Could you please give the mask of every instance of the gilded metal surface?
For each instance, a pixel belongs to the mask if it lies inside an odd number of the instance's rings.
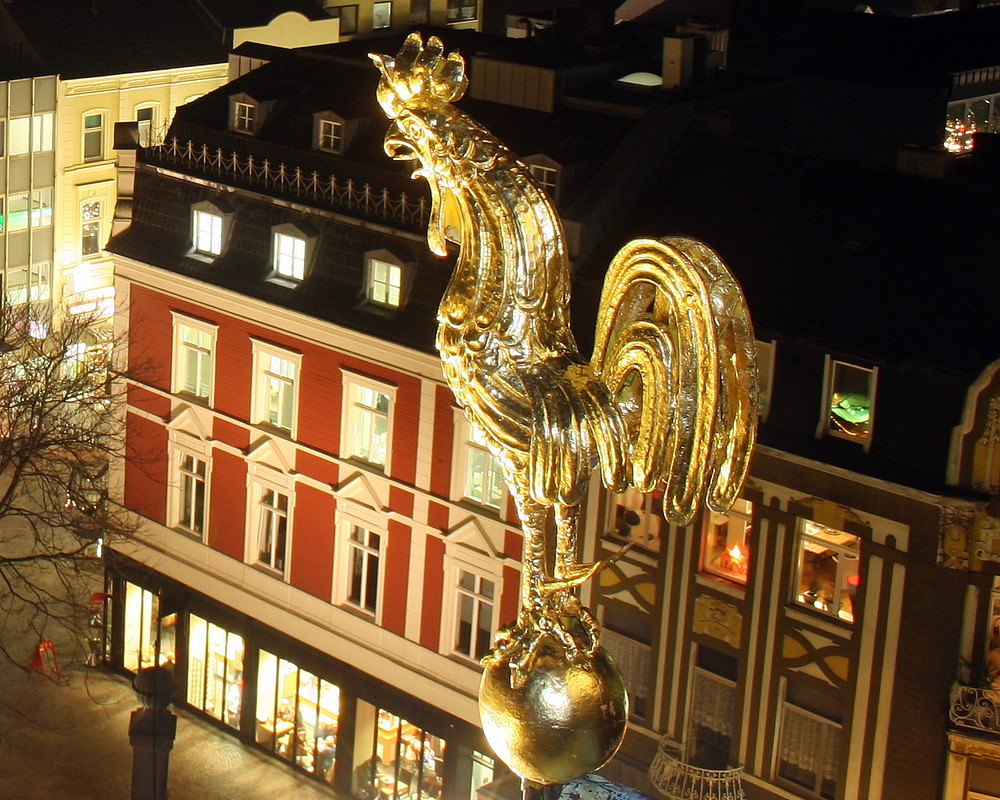
[[[465,63],[457,53],[445,54],[441,41],[412,34],[395,57],[372,55],[383,76],[376,95],[391,122],[384,145],[390,157],[420,162],[414,175],[428,179],[433,203],[427,238],[433,252],[445,255],[448,240],[460,246],[455,269],[440,306],[437,342],[447,383],[500,465],[520,516],[524,537],[520,610],[514,624],[502,630],[487,658],[480,704],[492,745],[518,761],[510,766],[537,783],[561,782],[595,769],[611,757],[624,731],[628,705],[619,675],[600,647],[596,622],[577,597],[578,587],[609,562],[578,563],[577,536],[580,505],[593,468],[611,491],[663,489],[665,515],[678,525],[690,522],[701,502],[716,510],[728,509],[744,478],[756,428],[756,386],[753,335],[741,291],[721,261],[705,246],[689,239],[637,240],[626,246],[610,265],[601,299],[595,351],[589,363],[579,354],[569,324],[570,269],[560,221],[548,198],[522,163],[484,128],[451,105],[466,89]],[[526,717],[532,725],[589,730],[589,760],[554,752],[547,736],[525,737]],[[536,687],[545,685],[551,704],[566,709],[559,723],[533,704],[545,693]],[[548,522],[556,529],[551,569],[544,554]],[[599,724],[587,709],[602,708]]]

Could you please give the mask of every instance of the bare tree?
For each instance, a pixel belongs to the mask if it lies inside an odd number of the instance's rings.
[[[63,663],[87,654],[85,639],[91,595],[102,588],[100,548],[133,534],[135,525],[130,514],[107,499],[107,469],[124,447],[121,383],[115,380],[117,355],[125,349],[112,339],[106,323],[85,315],[62,314],[51,327],[35,322],[27,306],[0,309],[0,654],[11,662],[27,669],[35,646],[42,638],[58,643]]]

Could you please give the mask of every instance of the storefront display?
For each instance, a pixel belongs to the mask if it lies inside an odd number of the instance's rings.
[[[444,740],[383,709],[378,709],[372,745],[372,758],[363,764],[356,791],[361,795],[384,800],[399,800],[403,798],[417,798],[429,800],[440,797],[446,744]],[[374,707],[367,705],[366,711],[375,711]],[[359,726],[363,724],[359,708]]]
[[[157,665],[170,667],[175,661],[175,649],[173,627],[176,616],[160,621],[160,600],[155,594],[132,583],[126,581],[123,623],[123,668],[134,673],[143,668]]]
[[[187,702],[233,728],[239,728],[243,689],[244,649],[243,638],[191,613],[189,618],[187,692]]]
[[[340,708],[340,692],[339,687],[267,651],[260,650],[258,662],[255,737],[256,742],[308,772],[316,774],[326,782],[333,782]]]

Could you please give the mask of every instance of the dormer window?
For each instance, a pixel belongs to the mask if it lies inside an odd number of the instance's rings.
[[[232,210],[225,202],[202,201],[192,206],[191,211],[191,231],[192,249],[194,254],[210,258],[221,255],[224,249],[228,235],[231,222]]]
[[[301,282],[305,279],[314,246],[315,237],[298,226],[290,224],[283,224],[272,229],[272,280],[294,284]]]
[[[877,368],[870,368],[828,358],[827,377],[827,387],[824,414],[819,433],[827,433],[833,436],[859,442],[867,449],[870,443],[873,426]]]
[[[383,250],[368,255],[366,259],[366,297],[368,302],[375,305],[393,309],[398,308],[401,304],[403,293],[403,287],[404,269],[402,263],[387,251]]]
[[[341,153],[343,150],[343,124],[337,121],[331,120],[319,120],[318,148],[336,153]]]
[[[260,103],[254,98],[244,92],[229,97],[229,127],[232,131],[245,134],[254,134],[259,131],[266,112],[266,105]]]
[[[535,180],[554,202],[559,200],[559,191],[560,165],[552,159],[542,153],[524,159],[524,162]]]

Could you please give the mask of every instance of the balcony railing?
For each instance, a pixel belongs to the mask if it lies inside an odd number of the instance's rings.
[[[334,175],[321,176],[315,171],[306,171],[299,167],[271,163],[269,159],[256,159],[251,155],[243,156],[235,152],[226,155],[221,147],[213,150],[206,145],[198,145],[190,140],[184,145],[174,136],[168,143],[144,149],[145,159],[148,163],[178,166],[189,171],[225,178],[237,185],[284,195],[334,209],[349,211],[419,229],[426,227],[429,209],[425,198],[412,200],[404,193],[393,195],[389,190],[338,178]]]
[[[681,759],[682,749],[678,744],[662,738],[649,771],[649,776],[652,783],[667,800],[745,800],[741,779],[742,766],[723,770],[713,770],[700,768],[684,763]]]
[[[954,684],[951,691],[950,718],[955,725],[984,731],[1000,736],[1000,689],[985,689]]]

